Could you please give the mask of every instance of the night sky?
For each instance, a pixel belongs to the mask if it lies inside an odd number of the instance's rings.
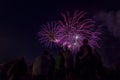
[[[37,56],[42,53],[43,48],[38,41],[37,31],[38,32],[40,28],[40,25],[44,24],[50,21],[57,20],[62,17],[61,16],[60,13],[63,12],[70,11],[72,12],[76,10],[84,10],[92,17],[96,20],[96,24],[102,33],[101,39],[100,43],[101,47],[99,50],[99,52],[105,65],[110,66],[120,63],[120,32],[117,30],[120,30],[120,25],[119,27],[120,22],[120,18],[119,14],[120,8],[119,3],[114,0],[113,1],[109,0],[95,0],[97,1],[89,0],[77,0],[59,0],[54,1],[48,0],[50,1],[45,0],[41,1],[42,0],[37,1],[33,0],[34,1],[28,0],[8,0],[10,1],[2,0],[4,1],[0,1],[0,63],[6,62],[10,60],[14,59],[21,56],[26,56],[27,61],[31,61],[30,62]],[[105,16],[105,15],[109,17],[107,17],[108,20],[103,19],[103,17],[101,19],[101,16]],[[112,19],[110,22],[109,19]],[[116,21],[117,19],[117,23]]]

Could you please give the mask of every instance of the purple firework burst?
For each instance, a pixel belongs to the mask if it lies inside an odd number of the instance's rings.
[[[56,42],[57,43],[61,40],[58,39],[59,35],[59,30],[60,30],[57,23],[56,22],[53,22],[49,23],[45,24],[47,25],[43,25],[42,24],[41,29],[38,33],[39,39],[39,41],[45,45],[46,46],[52,48],[53,47],[57,47],[57,46]]]
[[[60,20],[59,23],[61,27],[62,31],[60,35],[64,36],[61,38],[62,43],[63,41],[63,46],[65,42],[66,44],[66,46],[72,50],[74,53],[74,51],[78,51],[80,46],[82,45],[82,40],[86,38],[88,39],[91,46],[94,47],[99,47],[98,43],[97,42],[99,39],[99,37],[98,37],[100,33],[101,32],[92,31],[92,30],[95,26],[95,22],[91,19],[85,18],[86,13],[83,11],[80,12],[76,11],[74,11],[76,12],[72,15],[71,16],[69,12],[66,13],[68,14],[64,14],[62,13],[63,20]]]
[[[87,39],[89,40],[89,44],[94,48],[95,47],[99,47],[98,43],[97,42],[100,38],[99,39],[100,32],[95,31],[97,30],[93,30],[95,27],[95,22],[91,19],[89,19],[85,17],[86,13],[84,11],[78,12],[80,11],[75,11],[75,13],[74,14],[70,14],[68,11],[67,14],[64,14],[62,13],[63,20],[59,20],[58,22],[52,22],[42,26],[42,27],[39,33],[38,34],[40,38],[41,39],[39,39],[41,43],[43,43],[48,47],[52,48],[52,47],[57,45],[59,44],[61,46],[65,47],[67,46],[72,52],[76,53],[79,49],[82,44],[83,39]]]

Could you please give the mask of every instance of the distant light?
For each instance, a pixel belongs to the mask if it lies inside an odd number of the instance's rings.
[[[76,34],[75,39],[78,39],[80,37],[77,35]]]

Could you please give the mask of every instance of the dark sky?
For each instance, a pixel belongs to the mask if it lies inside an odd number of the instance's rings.
[[[10,1],[5,0],[1,0],[0,3],[0,62],[6,61],[10,60],[19,56],[26,55],[28,60],[32,60],[38,55],[41,53],[42,48],[38,41],[37,31],[38,33],[40,26],[40,25],[44,24],[49,21],[54,20],[58,20],[60,17],[60,13],[62,12],[78,10],[85,10],[89,13],[93,15],[98,11],[101,10],[108,10],[106,11],[114,10],[118,10],[120,9],[119,4],[118,2],[115,2],[115,0],[94,0],[55,0],[57,1],[46,0],[40,1],[42,0],[8,0]]]

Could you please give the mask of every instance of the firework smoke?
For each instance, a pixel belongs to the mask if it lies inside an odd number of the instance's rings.
[[[111,32],[112,35],[117,38],[120,38],[120,11],[108,11],[110,12],[104,11],[100,11],[102,12],[98,12],[94,17],[96,20],[96,22],[97,20],[99,24],[97,24],[101,27],[102,27],[106,26],[107,27],[109,32]]]

